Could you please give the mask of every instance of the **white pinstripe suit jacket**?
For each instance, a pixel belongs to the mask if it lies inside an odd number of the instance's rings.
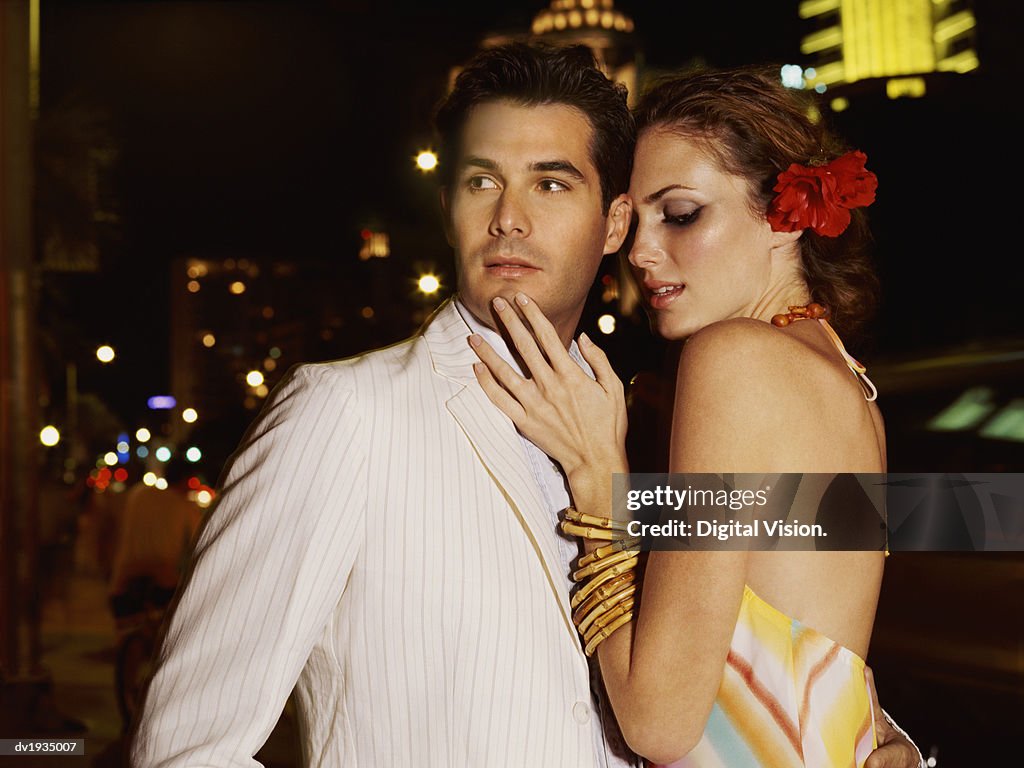
[[[280,384],[236,453],[216,505],[198,543],[193,569],[170,624],[131,753],[134,766],[246,766],[267,738],[294,686],[306,766],[494,766],[579,768],[594,766],[588,667],[572,624],[554,528],[511,422],[491,404],[473,378],[467,325],[448,302],[418,337],[353,359],[297,367]]]

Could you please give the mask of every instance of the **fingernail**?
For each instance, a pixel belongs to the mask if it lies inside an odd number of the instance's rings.
[[[482,374],[485,368],[485,364],[477,362],[473,364],[473,369],[475,374],[480,375]]]
[[[495,308],[499,311],[504,311],[507,307],[507,303],[502,297],[498,296],[493,299],[493,304]]]
[[[515,295],[515,301],[522,306],[528,305],[529,301],[528,297],[524,293],[520,292]]]
[[[581,332],[579,339],[582,344],[587,345],[593,344],[592,342],[585,332]]]
[[[473,334],[469,336],[469,342],[473,347],[477,347],[481,344],[482,340],[482,336],[478,334]]]

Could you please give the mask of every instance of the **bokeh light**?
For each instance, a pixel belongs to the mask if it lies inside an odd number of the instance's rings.
[[[420,277],[418,281],[418,287],[421,292],[427,295],[431,295],[437,292],[440,287],[440,282],[436,275],[430,274],[425,274]]]
[[[60,432],[54,425],[48,425],[39,432],[40,441],[44,446],[51,447],[56,446],[60,440]]]

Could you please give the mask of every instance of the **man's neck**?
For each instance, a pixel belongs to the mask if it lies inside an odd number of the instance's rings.
[[[456,293],[452,299],[463,317],[475,332],[479,332],[479,327],[481,326],[499,335],[509,349],[515,347],[508,335],[507,331],[500,327],[500,323],[489,312],[485,318],[473,311],[462,299],[460,295]],[[578,323],[579,317],[578,314],[576,320],[568,330],[563,329],[552,323],[556,332],[566,349],[571,348],[573,341],[573,330]],[[476,327],[468,320],[471,316],[476,322]]]

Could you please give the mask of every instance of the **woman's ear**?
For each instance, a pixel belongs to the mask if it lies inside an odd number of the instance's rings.
[[[611,202],[607,216],[606,242],[604,248],[604,254],[614,253],[620,249],[628,233],[632,215],[632,202],[628,195],[622,193]]]
[[[773,230],[771,236],[771,248],[787,248],[791,247],[799,240],[803,233],[803,228],[792,232],[775,231]]]

